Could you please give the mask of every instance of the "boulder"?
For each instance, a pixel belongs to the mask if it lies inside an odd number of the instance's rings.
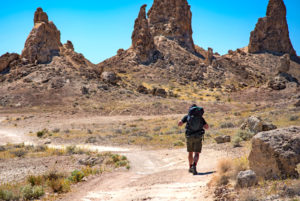
[[[135,51],[139,61],[142,63],[148,63],[152,61],[153,59],[154,54],[156,50],[154,43],[154,40],[150,32],[149,26],[148,25],[148,21],[146,18],[146,5],[143,5],[140,9],[140,11],[138,17],[135,21],[134,30],[132,34],[132,46]]]
[[[113,84],[117,84],[117,83],[119,80],[118,76],[113,72],[103,72],[101,75],[102,80],[108,83]]]
[[[251,132],[255,133],[259,133],[259,132],[272,130],[277,129],[277,127],[271,123],[263,121],[260,117],[252,116],[251,116],[241,125],[241,129],[244,130],[248,128]]]
[[[192,52],[195,52],[195,47],[192,36],[193,31],[192,30],[191,19],[192,21],[192,14],[190,9],[190,5],[188,4],[187,0],[154,0],[153,4],[151,8],[148,13],[150,30],[153,37],[162,35],[168,38],[177,42],[183,47]]]
[[[293,178],[297,178],[300,176],[296,170],[296,166],[300,163],[300,127],[289,127],[270,131],[262,132],[253,137],[252,142],[252,148],[249,156],[249,160],[250,168],[260,177],[264,177],[267,179],[276,179]]]
[[[60,31],[56,27],[53,22],[49,22],[47,14],[43,12],[42,8],[38,8],[34,16],[34,26],[27,39],[25,43],[25,46],[20,57],[28,59],[29,63],[47,63],[52,61],[53,56],[59,56],[61,44],[60,39]]]
[[[287,80],[283,77],[283,76],[279,75],[275,77],[268,82],[268,87],[274,90],[281,90],[286,89]]]
[[[296,52],[294,49],[290,40],[288,26],[286,16],[286,8],[283,0],[269,0],[269,2],[267,10],[266,17],[262,18],[259,18],[255,28],[251,33],[250,40],[248,47],[249,53],[254,53],[267,52],[283,54],[287,53],[292,56],[296,56]]]
[[[231,137],[229,136],[216,136],[218,137],[214,138],[217,143],[217,144],[228,143],[226,142],[231,142]]]
[[[14,53],[10,54],[12,53],[7,53],[3,55],[0,58],[0,73],[5,70],[5,69],[9,67],[10,64],[14,61],[19,59],[19,55]]]
[[[296,107],[300,107],[300,100],[298,101],[293,105]]]
[[[237,178],[237,182],[236,186],[242,188],[246,188],[254,186],[257,184],[258,184],[258,180],[256,176],[256,174],[255,172],[251,170],[246,170],[248,171],[242,171],[238,173]]]
[[[143,85],[139,85],[137,89],[138,92],[144,94],[148,94],[149,93],[148,89],[144,86]]]

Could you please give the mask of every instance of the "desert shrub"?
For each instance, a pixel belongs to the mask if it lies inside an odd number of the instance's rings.
[[[223,122],[222,124],[221,122],[220,128],[224,128],[222,129],[227,128],[234,128],[235,126],[233,123],[229,122]]]
[[[26,200],[33,199],[37,199],[44,195],[44,190],[42,186],[33,186],[33,187],[30,185],[26,185],[28,186],[23,187],[21,191],[23,198],[28,199]]]
[[[84,154],[85,152],[85,150],[78,148],[75,146],[68,146],[66,149],[67,154],[71,155],[74,154]]]
[[[230,159],[223,159],[219,161],[217,167],[217,172],[222,175],[225,174],[229,173],[233,168],[233,161]]]
[[[43,184],[44,180],[43,176],[37,176],[31,175],[27,177],[27,182],[31,184],[32,186],[36,186],[41,185]]]
[[[17,157],[22,157],[26,155],[27,154],[27,150],[24,149],[24,148],[20,148],[15,150],[10,151],[10,153]]]
[[[66,179],[62,178],[58,178],[60,179],[52,179],[48,181],[48,185],[52,190],[55,193],[65,193],[69,191],[70,191],[70,181]]]
[[[114,154],[110,157],[114,160],[112,161],[115,162],[115,163],[119,161],[120,161],[120,155],[116,154]]]
[[[180,140],[179,140],[175,142],[174,141],[174,146],[184,146],[184,142]]]
[[[56,180],[62,178],[64,178],[64,175],[60,173],[58,173],[55,171],[50,171],[50,172],[46,174],[43,176],[45,180]]]
[[[245,157],[235,158],[237,159],[233,160],[233,170],[231,176],[231,178],[235,179],[237,176],[239,172],[248,170],[249,168],[249,162],[247,156],[243,156]]]
[[[0,200],[8,201],[19,200],[19,196],[15,194],[11,191],[5,190],[0,189]]]
[[[240,138],[244,141],[247,141],[251,139],[254,135],[254,134],[247,130],[240,130],[234,135]]]
[[[115,163],[115,166],[118,167],[123,167],[127,165],[127,161],[119,161]]]
[[[291,116],[289,120],[292,121],[297,121],[299,118],[299,116]]]
[[[242,140],[240,137],[236,136],[234,136],[232,141],[233,147],[240,147],[241,145],[240,144]]]
[[[76,170],[71,173],[71,178],[70,176],[69,180],[76,183],[81,182],[84,177],[84,173],[82,171]]]
[[[126,156],[122,156],[121,159],[122,160],[127,160],[127,157]],[[299,165],[300,165],[300,164],[299,163]]]

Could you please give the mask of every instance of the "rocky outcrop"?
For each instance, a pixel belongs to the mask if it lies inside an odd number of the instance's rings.
[[[283,55],[280,59],[280,64],[277,70],[278,72],[278,74],[283,73],[288,73],[289,69],[290,69],[290,65],[291,61],[290,60],[290,56],[287,54]]]
[[[299,176],[296,170],[296,166],[300,163],[300,127],[290,127],[266,132],[262,132],[253,137],[252,142],[252,149],[249,158],[250,168],[259,176],[264,177],[268,179],[274,179],[292,177],[298,178]]]
[[[138,17],[135,21],[134,30],[132,34],[132,46],[135,51],[139,61],[142,63],[147,63],[152,61],[154,56],[155,50],[154,40],[150,32],[149,26],[148,25],[148,21],[146,17],[146,5],[143,5],[140,10]]]
[[[269,5],[268,5],[266,17],[259,19],[254,31],[251,32],[250,41],[248,48],[249,53],[269,52],[282,54],[287,53],[292,56],[296,56],[296,53],[293,47],[289,37],[289,33],[288,26],[286,18],[286,8],[283,0],[269,0]]]
[[[113,84],[117,84],[118,80],[119,82],[119,77],[113,72],[103,72],[101,75],[102,80],[108,83]]]
[[[19,59],[19,55],[17,54],[11,53],[13,54],[7,53],[3,55],[0,58],[0,73],[4,71],[5,69],[9,67],[12,62],[17,60]]]
[[[26,40],[24,49],[23,49],[21,57],[28,59],[32,63],[47,63],[51,61],[53,56],[59,56],[61,44],[60,39],[60,31],[56,27],[52,21],[48,21],[47,13],[43,12],[42,8],[38,8],[35,13],[34,18],[34,27]]]
[[[213,54],[213,49],[212,48],[208,48],[207,54],[205,62],[207,63],[205,64],[211,65],[214,57]]]
[[[239,172],[238,176],[237,177],[237,182],[236,186],[242,188],[248,188],[253,186],[257,184],[258,182],[258,180],[254,171],[250,170],[246,170],[248,171],[243,171]]]
[[[162,35],[177,42],[183,47],[192,52],[195,52],[194,42],[192,36],[192,28],[191,24],[192,14],[189,6],[187,0],[154,0],[153,6],[151,8],[148,13],[150,30],[153,36],[157,36]]]
[[[252,116],[251,116],[242,124],[241,129],[243,130],[248,129],[252,132],[254,133],[258,133],[264,131],[268,131],[272,130],[277,129],[277,127],[271,123],[266,122],[261,119],[260,117]]]

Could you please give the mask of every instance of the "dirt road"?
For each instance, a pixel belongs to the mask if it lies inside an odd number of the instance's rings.
[[[199,175],[194,176],[188,172],[187,153],[185,149],[165,150],[142,150],[139,148],[129,148],[93,146],[84,148],[96,149],[100,151],[113,151],[127,156],[130,162],[131,170],[121,170],[110,173],[106,173],[82,183],[78,184],[74,189],[61,200],[68,201],[78,200],[87,201],[140,201],[144,200],[163,201],[197,201],[213,200],[211,195],[208,193],[206,185],[210,180],[215,170],[218,159],[226,157],[226,153],[210,149],[204,147],[199,163],[198,168]],[[0,128],[0,142],[4,143],[9,142],[17,142],[27,140],[25,134],[21,130],[4,128]],[[122,119],[118,117],[111,117],[109,123],[112,119],[117,120]],[[134,117],[128,117],[123,121],[135,119]],[[107,121],[106,117],[102,117],[103,123]],[[64,122],[69,123],[74,120],[68,120]],[[62,148],[60,144],[58,148]],[[101,120],[101,117],[96,120]],[[83,121],[76,121],[81,123]]]
[[[123,171],[111,173],[106,173],[99,177],[93,179],[81,184],[74,189],[62,200],[67,201],[75,200],[90,201],[140,201],[144,200],[159,201],[192,201],[213,200],[207,189],[207,184],[210,180],[215,170],[218,159],[225,157],[225,153],[203,148],[205,149],[201,155],[198,169],[199,175],[194,176],[187,171],[187,164],[186,151],[182,149],[178,150],[133,150],[122,154],[126,155],[131,163],[131,169],[128,171]]]

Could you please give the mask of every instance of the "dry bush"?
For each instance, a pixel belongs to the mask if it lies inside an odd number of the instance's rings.
[[[217,169],[217,175],[214,175],[212,179],[211,180],[208,185],[209,187],[216,186],[220,186],[227,185],[232,174],[233,168],[233,163],[232,159],[222,159],[218,162]]]
[[[27,177],[27,182],[31,184],[31,186],[36,186],[36,185],[38,186],[43,184],[44,182],[44,177],[42,176],[37,176],[31,175]]]
[[[52,190],[53,192],[58,193],[65,193],[69,191],[70,191],[70,186],[71,182],[69,180],[61,178],[57,179],[52,179],[48,181],[48,185]]]

